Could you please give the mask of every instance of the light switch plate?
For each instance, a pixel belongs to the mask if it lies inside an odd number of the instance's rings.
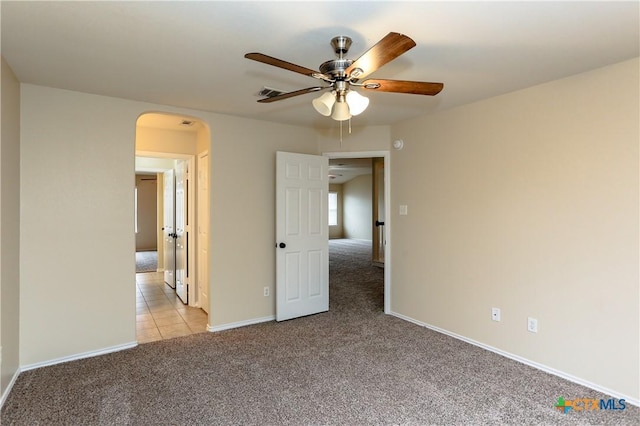
[[[399,208],[399,214],[402,215],[407,215],[408,213],[408,206],[406,205],[400,205]]]

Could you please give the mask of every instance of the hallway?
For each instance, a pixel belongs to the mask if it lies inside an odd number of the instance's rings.
[[[155,272],[136,274],[136,337],[139,344],[205,332],[208,319],[207,314],[201,309],[188,306],[183,304],[172,289],[164,283],[163,274]]]

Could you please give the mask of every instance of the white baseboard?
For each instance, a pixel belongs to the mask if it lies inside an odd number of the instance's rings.
[[[21,371],[19,368],[14,374],[6,389],[4,391],[0,397],[0,409],[2,408],[7,398]]]
[[[123,350],[130,349],[137,346],[138,342],[132,342],[126,344],[109,347],[95,351],[91,351],[51,360],[32,364],[21,367],[21,371],[27,371],[33,369],[44,367],[77,360],[106,354]]]
[[[611,396],[617,399],[623,399],[628,403],[635,406],[640,406],[640,400],[631,397],[572,375],[547,366],[507,352],[468,338],[420,321],[414,319],[395,312],[389,314],[401,319],[446,335],[473,345],[513,360],[567,380],[581,385]]]
[[[207,325],[207,331],[212,332],[216,332],[231,329],[252,325],[265,322],[274,321],[276,316],[269,316],[267,317],[257,318],[238,322],[225,324],[214,326]]]

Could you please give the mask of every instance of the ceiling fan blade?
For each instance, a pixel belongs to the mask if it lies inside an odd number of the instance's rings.
[[[373,72],[387,63],[401,55],[417,45],[412,39],[405,35],[393,32],[391,32],[361,56],[347,68],[346,75],[350,75],[355,79],[360,79]],[[361,69],[363,73],[352,74],[355,69]]]
[[[322,75],[319,71],[315,71],[298,65],[294,64],[266,55],[259,53],[245,53],[245,58],[257,61],[263,63],[281,68],[301,74],[316,78]]]
[[[406,93],[410,94],[427,95],[433,96],[439,93],[444,87],[443,83],[420,82],[412,81],[377,79],[368,79],[363,84],[363,89],[385,92]]]
[[[312,87],[303,89],[292,92],[284,93],[280,95],[265,98],[257,100],[260,103],[269,103],[289,98],[301,95],[318,91],[326,89],[331,87]]]

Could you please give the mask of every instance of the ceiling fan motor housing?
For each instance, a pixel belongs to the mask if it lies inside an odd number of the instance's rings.
[[[340,58],[341,59],[330,60],[325,62],[321,64],[319,68],[321,73],[329,76],[333,79],[344,79],[346,76],[345,71],[353,62],[353,60]]]
[[[352,43],[352,39],[346,36],[336,36],[331,40],[331,44],[334,49],[334,51],[339,58],[340,58],[347,53]]]
[[[336,36],[331,40],[331,44],[338,59],[327,61],[320,65],[320,70],[322,74],[329,76],[334,80],[339,81],[349,80],[345,72],[353,62],[352,60],[344,58],[344,56],[348,51],[352,43],[352,38],[345,36]]]

